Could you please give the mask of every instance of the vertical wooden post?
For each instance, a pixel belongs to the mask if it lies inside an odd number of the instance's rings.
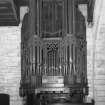
[[[68,34],[67,33],[67,0],[64,0],[64,9],[63,7],[64,11],[64,16],[63,14],[64,20],[63,18],[64,22],[64,35]]]
[[[37,4],[37,0],[35,0],[35,5],[34,3],[35,7],[35,11],[34,9],[35,17],[35,21],[34,25],[35,23],[35,29],[34,27],[35,31],[35,35],[37,35],[37,30],[38,32],[37,27],[37,11],[38,13]]]
[[[29,3],[30,12],[29,10],[30,14],[30,25],[31,35],[33,35],[35,31],[35,12],[34,14],[35,10],[35,0],[30,0]]]
[[[40,9],[40,5],[38,4],[40,4],[40,0],[37,0],[37,33],[39,37],[39,31],[40,21],[39,23],[40,19],[40,14],[39,11],[40,13],[39,7]]]
[[[74,36],[76,32],[75,31],[75,21],[76,23],[75,19],[76,21],[75,17],[76,19],[75,15],[75,11],[76,5],[75,4],[75,0],[72,0],[72,4],[73,8],[72,6],[73,10],[72,9],[73,13],[73,21],[72,19],[73,23],[73,27],[72,25],[73,29],[73,34]]]
[[[39,0],[39,36],[42,37],[42,33],[41,30],[42,32],[41,28],[42,24],[41,26],[42,19],[41,21],[42,17],[42,4],[43,0]]]
[[[67,7],[68,11],[68,31],[71,35],[73,32],[73,1],[75,0],[68,0],[68,9]]]

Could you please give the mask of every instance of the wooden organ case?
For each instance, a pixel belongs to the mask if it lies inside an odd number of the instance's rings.
[[[21,74],[20,95],[23,96],[27,96],[27,103],[34,105],[35,104],[48,104],[54,102],[60,102],[79,103],[83,103],[86,95],[88,95],[87,69],[87,55],[86,28],[85,19],[78,7],[78,3],[76,1],[78,0],[30,0],[28,5],[29,7],[29,11],[24,17],[21,32]]]

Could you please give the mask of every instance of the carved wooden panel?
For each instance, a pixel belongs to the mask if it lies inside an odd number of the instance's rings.
[[[63,10],[64,2],[63,0],[42,0],[41,15],[41,25],[40,23],[41,27],[41,31],[42,37],[55,37],[59,36],[60,37],[62,36],[63,24],[63,18],[64,20],[63,15],[64,17],[63,13],[64,15],[63,11],[65,10]]]

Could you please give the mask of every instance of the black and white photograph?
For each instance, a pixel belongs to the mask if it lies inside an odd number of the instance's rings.
[[[105,0],[0,0],[0,105],[105,105]]]

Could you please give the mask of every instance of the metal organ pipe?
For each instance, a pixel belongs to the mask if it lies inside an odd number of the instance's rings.
[[[53,70],[53,75],[55,75],[54,66],[54,51],[53,53],[53,66],[52,64]]]
[[[73,71],[73,43],[71,46],[71,61],[72,59],[71,63],[72,61],[71,70],[71,74]]]
[[[74,60],[73,58],[74,68],[74,72],[76,75],[76,71],[75,66],[76,66],[75,61],[75,44],[73,47],[73,54],[74,58],[73,56]]]
[[[65,47],[66,55],[66,62],[65,60],[66,64],[66,76],[67,74],[67,46]]]
[[[71,75],[71,42],[69,48],[70,51],[68,52],[70,52],[69,57],[69,72]]]
[[[38,60],[39,59],[38,65],[39,71],[39,75],[41,75],[40,64],[40,44],[38,47],[38,52],[39,56]]]
[[[51,62],[50,64],[51,60],[50,62],[51,57],[51,53],[49,53],[49,60],[48,58],[49,62],[49,66],[48,71],[48,75],[50,75],[50,66]]]
[[[49,75],[50,67],[50,55],[51,53],[49,51],[49,57],[48,62],[49,60],[49,66],[48,73]]]
[[[59,58],[59,69],[63,70],[62,69],[61,65],[62,67],[61,62],[61,51],[60,50],[61,49],[59,45],[59,49],[60,48],[58,51],[59,56],[58,60]]]
[[[35,45],[35,74],[37,74],[37,47]]]
[[[38,75],[40,75],[39,62],[39,44],[37,47],[37,67]]]
[[[44,71],[42,72],[43,75],[46,73],[43,73],[44,72],[45,72],[44,66],[43,68],[44,64],[44,63],[43,59],[44,61],[43,56],[43,49],[41,49],[41,70]]]
[[[42,69],[44,70],[44,74],[43,75],[47,74],[46,73],[45,66],[45,58],[44,60],[45,55],[44,54],[45,51],[42,46]]]
[[[53,72],[53,68],[52,70],[53,64],[53,51],[51,49],[50,52],[51,50],[50,55],[50,61],[49,70],[50,70],[49,74],[52,75],[54,74],[52,74]]]
[[[43,47],[43,64],[45,72],[45,75],[47,75],[47,67],[46,69],[47,63],[47,54],[46,50],[47,52],[46,48],[44,49]]]
[[[49,51],[48,53],[48,63],[47,74],[48,76],[49,70]]]
[[[62,57],[61,61],[63,65],[64,74],[65,76],[65,59],[64,61],[65,57],[64,52],[64,47],[61,49],[63,49],[62,52]]]
[[[56,52],[54,52],[54,68],[57,76],[59,74],[57,69],[55,68],[57,67],[56,62]]]
[[[54,52],[52,52],[52,63],[53,71],[53,75],[55,75],[54,66]]]
[[[48,63],[47,58],[48,60],[47,52],[48,54],[47,49],[48,48],[45,48],[44,52],[45,58],[44,59],[45,63],[44,61],[46,73],[47,76]]]
[[[35,65],[34,58],[34,47],[32,45],[32,51],[31,49],[32,53],[32,74],[34,74]]]
[[[50,59],[50,68],[52,68],[52,61],[53,53],[51,51],[50,57],[51,61]],[[50,75],[52,75],[52,71],[54,70],[50,69],[49,73],[50,71]]]
[[[69,44],[67,47],[67,67],[68,65],[67,70],[69,74],[69,68],[70,70],[69,63],[70,65],[69,60],[70,57],[69,52],[70,54],[69,48]]]
[[[55,60],[54,59],[55,63],[55,71],[58,73],[55,75],[59,75],[59,71],[57,69],[57,59],[56,52],[54,52],[54,56]]]
[[[56,74],[55,65],[55,56],[53,51],[53,66],[54,76]]]
[[[66,74],[66,65],[65,60],[66,56],[65,51],[65,46],[64,49],[64,66],[65,76]]]
[[[77,47],[75,45],[75,67],[77,73]],[[83,56],[83,58],[84,58],[84,57]],[[83,62],[84,62],[84,61],[83,60]],[[83,66],[84,66],[84,65],[83,64]]]
[[[55,68],[54,70],[55,67],[54,62],[55,64],[54,54],[54,50],[53,52],[53,75],[55,75]]]
[[[48,64],[47,72],[47,76],[48,74],[49,69],[48,71],[49,68],[49,53],[47,51],[47,66]]]
[[[56,74],[55,71],[54,67],[55,67],[54,63],[55,63],[54,55],[54,51],[52,52],[53,62],[53,66],[52,64],[53,70],[53,74],[51,75],[55,75]]]
[[[58,48],[57,54],[58,58],[57,57],[58,61],[57,60],[58,64],[58,68],[60,71],[62,76],[62,70],[60,66],[59,68],[60,64],[60,53]]]

